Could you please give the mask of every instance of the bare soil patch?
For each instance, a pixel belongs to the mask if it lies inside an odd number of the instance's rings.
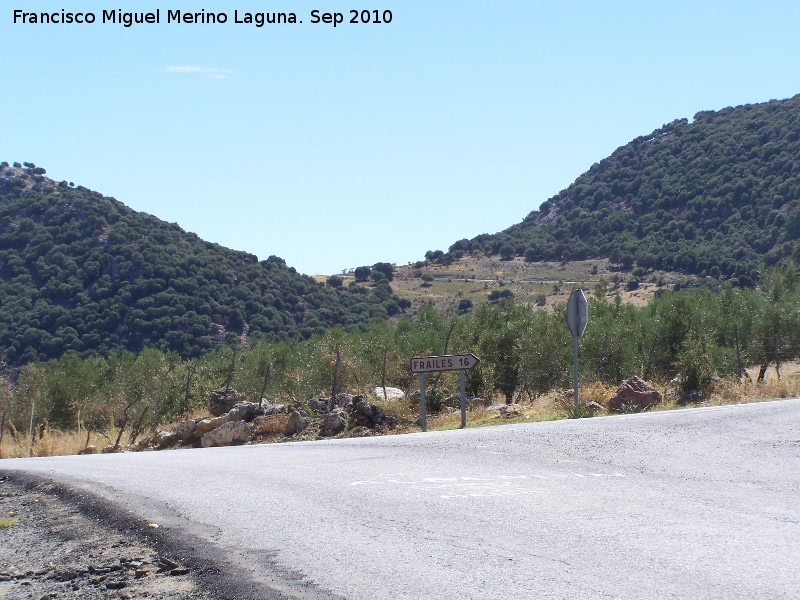
[[[520,257],[506,261],[493,257],[480,257],[466,256],[448,265],[430,264],[418,267],[411,265],[397,267],[391,286],[397,295],[412,302],[411,313],[424,304],[432,304],[440,310],[455,311],[462,300],[469,300],[475,305],[487,302],[492,291],[510,290],[518,303],[533,304],[552,309],[558,304],[567,302],[572,289],[581,288],[588,292],[599,288],[612,296],[619,293],[623,302],[641,306],[645,305],[658,290],[694,278],[680,273],[656,271],[648,272],[646,276],[635,277],[630,270],[622,270],[605,259],[563,262],[527,262]],[[355,281],[353,274],[340,275],[346,287]],[[634,289],[627,283],[632,279],[638,280],[638,286]],[[427,273],[434,278],[428,282],[421,278]],[[322,284],[327,276],[314,276]],[[367,286],[374,285],[371,281],[360,284]]]
[[[167,600],[194,599],[209,599],[213,597],[201,591],[191,576],[191,570],[135,536],[125,535],[82,513],[74,506],[56,496],[52,484],[26,484],[3,476],[0,480],[0,514],[8,525],[0,529],[0,597],[20,599],[66,598],[91,599],[157,598]]]

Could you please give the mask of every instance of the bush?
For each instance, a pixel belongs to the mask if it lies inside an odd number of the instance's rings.
[[[380,262],[373,265],[372,268],[373,273],[378,272],[382,274],[388,281],[392,281],[393,279],[394,266],[392,264],[384,262]]]
[[[367,266],[358,267],[354,270],[355,282],[364,282],[368,281],[371,272],[371,268]]]
[[[683,397],[694,391],[705,391],[710,385],[715,374],[711,354],[707,351],[705,341],[694,334],[690,334],[684,341],[676,362],[676,366],[682,377],[680,387]]]
[[[513,297],[513,292],[507,288],[503,290],[494,290],[490,293],[488,298],[490,302],[497,302],[510,299]]]

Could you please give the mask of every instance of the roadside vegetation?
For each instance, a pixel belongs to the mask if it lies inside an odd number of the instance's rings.
[[[590,325],[580,341],[581,400],[602,405],[615,387],[634,374],[668,395],[665,406],[699,402],[730,402],[798,394],[790,367],[800,356],[800,204],[800,97],[705,112],[668,124],[617,149],[519,223],[501,232],[457,241],[446,250],[428,251],[423,261],[403,267],[381,262],[326,277],[302,276],[276,255],[265,259],[221,247],[69,181],[55,182],[33,163],[0,163],[0,447],[3,456],[70,453],[89,445],[118,447],[150,435],[156,429],[203,411],[210,390],[230,386],[251,400],[266,399],[306,410],[311,399],[345,392],[367,396],[383,383],[413,395],[419,385],[408,364],[413,356],[471,352],[482,360],[466,377],[468,395],[520,407],[501,412],[475,407],[468,423],[588,416],[598,409],[571,409],[562,391],[572,384],[572,351],[563,311],[571,290],[580,286],[590,292]],[[427,392],[431,428],[451,428],[459,423],[446,404],[459,387],[455,372],[432,376]],[[416,403],[381,404],[399,423],[397,431],[415,431]],[[282,440],[278,423],[265,433]]]
[[[466,377],[467,394],[494,402],[519,404],[518,408],[500,414],[481,407],[471,411],[469,425],[567,417],[571,395],[562,392],[571,385],[571,339],[564,321],[563,304],[549,310],[510,301],[481,304],[468,314],[458,315],[423,306],[412,319],[375,324],[365,332],[335,328],[309,339],[279,342],[257,339],[235,347],[221,346],[188,361],[174,353],[148,348],[138,354],[126,352],[83,358],[72,352],[52,361],[31,363],[3,378],[2,456],[59,454],[79,451],[88,444],[130,443],[163,424],[176,422],[204,410],[206,396],[213,389],[229,385],[256,402],[261,397],[304,409],[311,398],[328,397],[335,391],[368,395],[381,384],[402,389],[408,396],[418,389],[418,378],[410,372],[409,361],[414,356],[472,352],[482,360]],[[634,306],[597,288],[590,296],[590,324],[580,342],[581,403],[592,401],[602,405],[620,382],[636,374],[663,392],[671,388],[665,407],[697,402],[725,403],[798,394],[792,365],[800,356],[800,281],[792,267],[765,273],[759,291],[728,286],[719,293],[696,289],[660,293],[644,306]],[[457,372],[429,378],[427,393],[431,428],[457,428],[460,419],[444,402],[458,391]],[[417,431],[418,406],[415,402],[388,403],[372,399],[400,422],[399,431]]]

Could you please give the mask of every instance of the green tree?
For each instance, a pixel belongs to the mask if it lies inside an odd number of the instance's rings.
[[[371,268],[367,266],[362,266],[355,269],[354,274],[356,282],[365,282],[369,279],[371,272]]]

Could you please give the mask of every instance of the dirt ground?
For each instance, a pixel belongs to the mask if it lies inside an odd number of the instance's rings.
[[[447,266],[432,264],[418,268],[410,265],[396,267],[391,287],[397,295],[412,302],[411,315],[423,304],[431,303],[440,310],[455,311],[460,301],[467,299],[475,305],[487,302],[489,294],[494,290],[509,289],[518,303],[542,306],[552,310],[556,304],[567,302],[573,288],[582,287],[588,296],[597,286],[603,287],[610,299],[619,293],[623,302],[639,306],[647,305],[657,291],[694,277],[674,272],[653,271],[641,278],[637,289],[628,289],[626,282],[632,278],[632,270],[621,270],[604,259],[563,262],[527,262],[520,257],[507,261],[494,257],[480,257],[466,256]],[[345,288],[355,281],[353,273],[341,274]],[[425,272],[435,277],[431,282],[424,282],[420,277]],[[315,280],[323,284],[329,276],[315,275]],[[361,285],[371,286],[371,281]]]
[[[166,600],[213,598],[198,589],[198,585],[193,579],[191,569],[160,553],[138,535],[124,535],[104,524],[102,520],[85,514],[53,493],[53,484],[26,484],[2,476],[0,483],[0,597],[11,599],[44,599],[54,598],[95,599],[156,598]]]
[[[154,510],[152,506],[138,506],[136,511],[124,510],[101,494],[78,485],[67,485],[36,476],[2,470],[0,460],[0,596],[3,600],[94,599],[229,600],[342,600],[337,596],[317,588],[302,575],[275,563],[271,552],[242,549],[236,551],[217,547],[197,526],[176,514]],[[158,514],[159,528],[138,517],[137,513]]]

